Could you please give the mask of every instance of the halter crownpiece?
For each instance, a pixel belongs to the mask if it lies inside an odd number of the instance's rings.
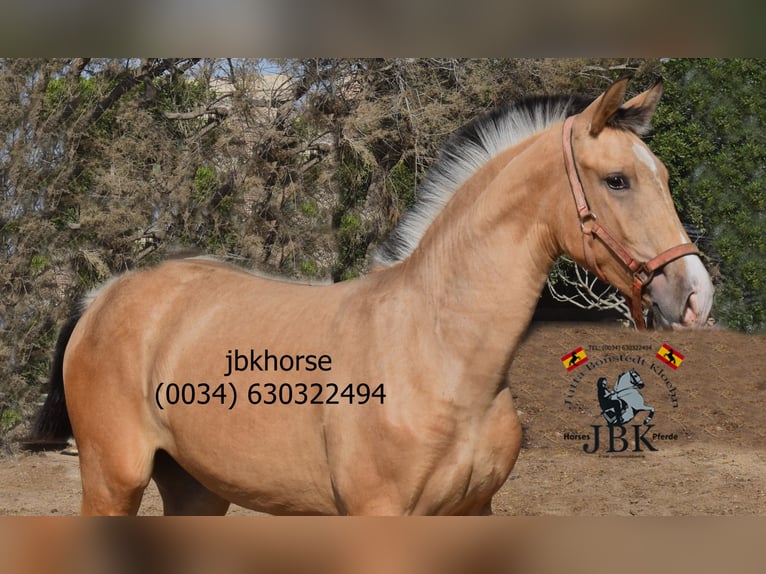
[[[584,252],[586,263],[602,281],[607,281],[594,256],[593,247],[594,238],[598,238],[632,273],[632,296],[624,295],[630,307],[632,318],[638,330],[646,330],[646,322],[643,314],[642,295],[644,287],[650,283],[656,271],[675,259],[688,255],[699,254],[698,248],[692,243],[682,244],[669,248],[647,262],[638,261],[606,227],[597,222],[597,215],[590,210],[574,157],[572,129],[576,114],[565,119],[562,140],[565,166],[577,210],[583,237]]]

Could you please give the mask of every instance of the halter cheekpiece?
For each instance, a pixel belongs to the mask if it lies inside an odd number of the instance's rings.
[[[699,254],[698,248],[692,243],[681,244],[670,248],[646,262],[637,261],[605,226],[599,223],[596,214],[590,210],[574,157],[572,134],[572,126],[576,115],[567,117],[563,126],[563,150],[566,170],[575,202],[583,236],[584,251],[586,263],[603,282],[607,280],[598,265],[593,252],[593,242],[596,237],[632,272],[632,296],[625,295],[630,307],[632,317],[639,331],[646,328],[642,305],[642,295],[644,287],[650,283],[656,271],[675,259],[688,255]]]

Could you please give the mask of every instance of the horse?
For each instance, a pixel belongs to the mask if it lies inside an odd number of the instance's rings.
[[[331,285],[304,285],[271,280],[210,259],[173,260],[118,276],[89,296],[59,336],[49,395],[40,413],[37,430],[72,431],[79,447],[83,515],[130,515],[138,512],[144,489],[153,478],[161,494],[164,514],[225,514],[231,502],[264,513],[291,515],[490,515],[492,498],[509,476],[521,447],[521,428],[506,375],[556,257],[565,253],[631,297],[634,307],[652,306],[659,325],[680,328],[703,327],[711,306],[713,287],[696,249],[684,231],[669,195],[667,170],[638,136],[647,133],[662,91],[661,80],[623,104],[629,78],[621,78],[594,100],[572,97],[541,97],[521,101],[476,119],[452,136],[426,178],[415,206],[380,249],[374,273]]]
[[[638,389],[644,388],[644,383],[635,369],[631,369],[620,374],[612,392],[607,389],[607,380],[603,377],[599,378],[597,385],[597,393],[603,416],[610,425],[622,425],[632,420],[638,412],[648,410],[649,414],[642,423],[648,425],[654,415],[655,409],[646,404]]]

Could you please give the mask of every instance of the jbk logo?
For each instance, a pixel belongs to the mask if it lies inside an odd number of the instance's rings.
[[[603,446],[609,446],[604,452],[611,453],[621,453],[630,450],[630,452],[656,451],[658,450],[650,441],[647,435],[655,425],[630,425],[632,433],[623,425],[608,425],[606,428],[606,436],[602,445],[600,430],[605,427],[598,425],[592,425],[594,432],[594,439],[592,444],[584,443],[582,447],[584,452],[588,454],[592,454],[596,452]],[[659,433],[653,433],[654,437]]]
[[[685,357],[666,343],[650,359],[634,351],[653,351],[651,345],[592,345],[586,350],[584,346],[579,346],[559,359],[568,373],[572,373],[564,402],[572,416],[582,415],[589,418],[590,422],[581,421],[580,430],[563,432],[563,440],[574,442],[584,452],[620,456],[642,456],[647,452],[657,451],[659,442],[678,440],[679,434],[666,429],[659,432],[653,423],[657,419],[655,407],[664,395],[669,399],[670,409],[678,408],[677,390],[671,379]],[[659,417],[664,425],[673,425],[672,417]],[[591,353],[598,350],[616,351],[602,356]]]
[[[601,414],[610,426],[623,425],[629,422],[641,411],[645,411],[649,413],[643,422],[647,426],[656,411],[653,407],[646,405],[644,399],[639,390],[646,386],[635,369],[628,370],[619,375],[613,390],[609,391],[606,377],[599,377],[597,384],[598,401],[601,408]]]
[[[644,387],[644,383],[635,368],[619,374],[613,388],[609,390],[607,377],[600,377],[596,385],[597,396],[602,416],[607,423],[606,428],[599,425],[591,425],[594,432],[592,443],[584,443],[582,447],[585,453],[592,454],[605,447],[605,452],[612,453],[654,451],[659,450],[649,441],[651,436],[658,437],[658,433],[649,434],[654,425],[649,424],[655,412],[654,407],[647,405],[640,391]],[[641,424],[625,425],[633,420],[640,411],[648,413]],[[601,431],[603,427],[606,435],[602,440]]]

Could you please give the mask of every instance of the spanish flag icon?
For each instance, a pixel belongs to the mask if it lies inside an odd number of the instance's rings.
[[[666,343],[661,346],[656,355],[662,361],[675,370],[680,366],[685,357],[681,353],[674,349]]]
[[[582,347],[579,347],[568,353],[560,358],[562,362],[567,371],[570,371],[581,365],[586,362],[588,359],[586,354]]]

